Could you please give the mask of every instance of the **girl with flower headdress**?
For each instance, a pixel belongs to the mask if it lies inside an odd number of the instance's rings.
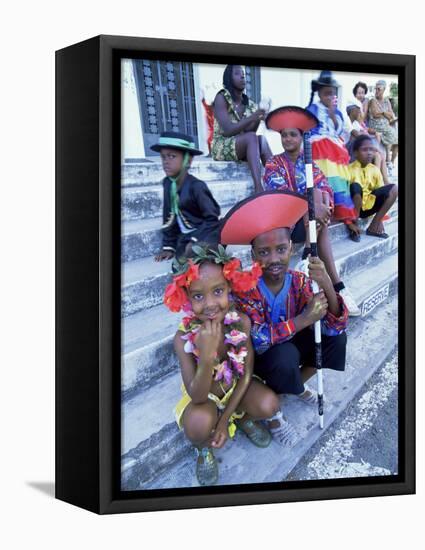
[[[186,314],[174,338],[174,347],[179,360],[183,382],[183,395],[175,410],[177,423],[194,446],[197,453],[196,475],[200,485],[212,485],[218,480],[218,468],[213,450],[223,447],[229,436],[233,437],[237,427],[243,431],[253,444],[259,447],[267,447],[271,441],[271,433],[258,421],[274,417],[280,410],[279,400],[276,394],[260,381],[252,378],[254,354],[250,338],[251,323],[247,315],[239,312],[233,307],[230,296],[231,289],[242,291],[255,287],[262,270],[255,263],[251,271],[241,271],[239,259],[229,257],[220,245],[217,250],[196,245],[192,249],[192,259],[175,261],[173,282],[166,289],[164,303],[172,311],[184,310]]]

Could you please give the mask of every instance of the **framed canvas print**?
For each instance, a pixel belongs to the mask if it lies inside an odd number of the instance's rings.
[[[415,60],[412,56],[107,36],[99,36],[56,52],[56,252],[57,256],[56,409],[56,497],[98,513],[108,513],[403,494],[415,491],[414,342],[414,258]]]

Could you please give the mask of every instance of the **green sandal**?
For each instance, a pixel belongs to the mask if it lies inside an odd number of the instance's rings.
[[[196,446],[195,449],[197,455],[196,472],[196,476],[199,484],[203,486],[212,485],[216,483],[218,479],[218,465],[214,455],[211,449],[207,447],[200,449],[199,450]]]
[[[269,431],[263,426],[259,423],[252,420],[249,420],[242,423],[240,420],[236,420],[235,422],[237,426],[241,431],[245,433],[249,440],[255,445],[263,448],[268,447],[271,442],[272,437]]]

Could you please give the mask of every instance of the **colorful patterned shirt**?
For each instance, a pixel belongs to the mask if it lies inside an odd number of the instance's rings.
[[[301,151],[294,164],[286,153],[279,154],[272,157],[268,160],[265,167],[264,182],[265,190],[289,190],[304,195],[307,193],[306,175],[304,157]],[[313,162],[313,182],[315,187],[328,193],[330,206],[333,207],[333,191],[328,182],[325,176],[316,163]]]
[[[311,280],[302,272],[287,270],[282,290],[276,296],[268,289],[262,277],[256,288],[250,291],[240,294],[233,292],[237,309],[247,314],[252,322],[251,336],[256,354],[261,354],[268,350],[272,345],[279,344],[291,339],[296,332],[296,328],[293,319],[303,312],[308,302],[313,295]],[[324,335],[335,336],[345,331],[348,319],[348,310],[341,296],[337,292],[337,297],[340,308],[340,316],[336,317],[329,310],[321,322],[321,330]]]

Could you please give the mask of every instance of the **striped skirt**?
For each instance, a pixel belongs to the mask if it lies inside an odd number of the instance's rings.
[[[313,159],[327,178],[329,184],[332,188],[334,193],[334,208],[333,219],[348,222],[358,218],[350,194],[350,177],[348,165],[350,161],[349,153],[342,143],[340,145],[326,137],[320,136],[312,136],[312,151]]]

